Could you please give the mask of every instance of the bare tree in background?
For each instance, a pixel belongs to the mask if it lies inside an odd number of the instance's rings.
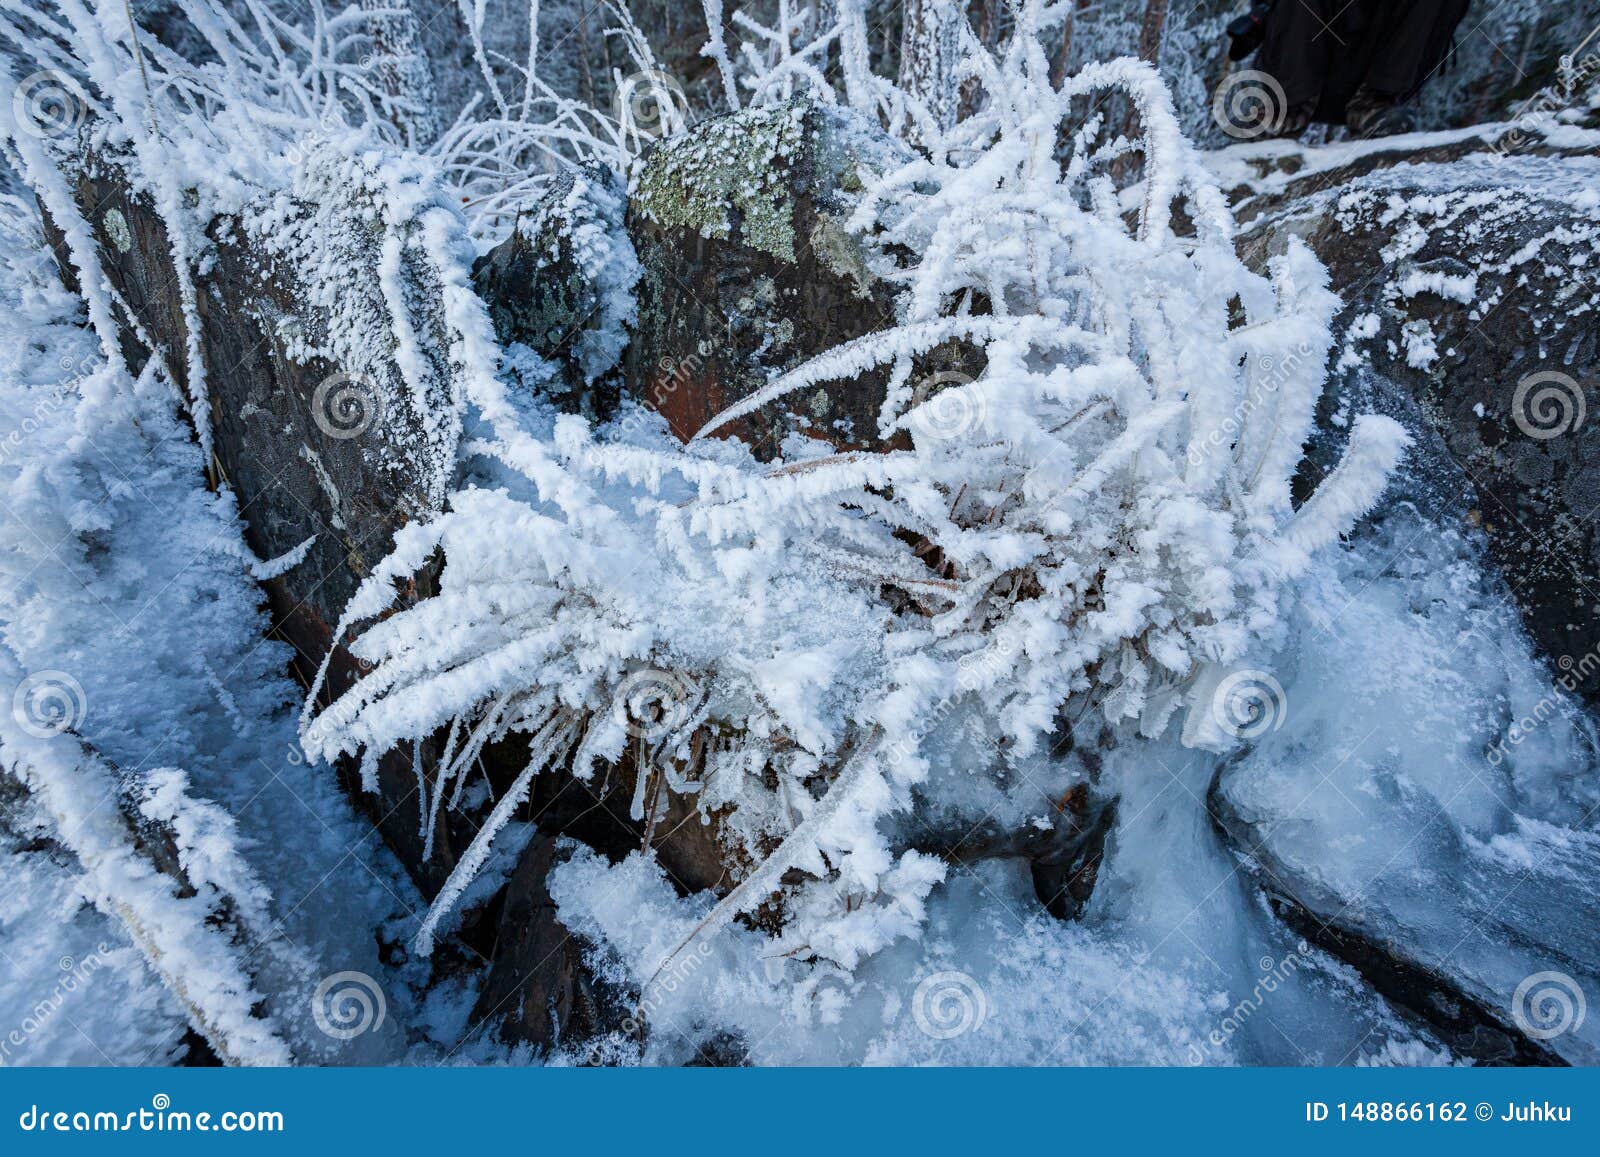
[[[1000,10],[1005,0],[974,0],[969,8],[972,28],[978,40],[992,52],[996,49],[1000,34]],[[961,117],[971,116],[977,109],[982,87],[976,77],[970,77],[962,84],[960,112]]]
[[[1068,9],[1063,20],[1059,55],[1054,64],[1051,75],[1052,83],[1058,87],[1064,82],[1070,66],[1076,7],[1082,7],[1083,0],[1077,0],[1074,9]]]
[[[838,18],[838,7],[837,0],[812,0],[810,7],[810,14],[805,30],[809,37],[814,38],[820,35],[832,26]]]
[[[1138,48],[1140,59],[1158,66],[1169,9],[1169,0],[1148,0],[1141,25]]]
[[[923,103],[942,130],[955,125],[960,109],[961,91],[954,75],[960,60],[960,29],[966,18],[964,4],[959,0],[904,0],[900,64],[898,83],[903,90]]]
[[[1139,34],[1138,49],[1140,59],[1159,69],[1159,61],[1170,4],[1168,0],[1147,0]],[[1112,179],[1121,188],[1139,178],[1143,168],[1143,158],[1136,153],[1130,153],[1116,159],[1111,166]],[[1137,108],[1130,103],[1125,108],[1122,122],[1124,135],[1132,138],[1136,131],[1139,115]]]
[[[373,85],[389,100],[388,117],[400,130],[408,147],[422,147],[432,141],[439,129],[433,80],[428,60],[422,46],[417,22],[410,0],[361,0],[361,9],[372,13],[372,49],[370,66]]]

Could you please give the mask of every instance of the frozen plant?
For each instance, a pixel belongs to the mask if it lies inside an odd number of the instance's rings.
[[[966,32],[964,68],[984,89],[978,112],[946,131],[918,122],[926,153],[868,184],[851,224],[880,275],[900,284],[898,324],[813,357],[717,417],[686,446],[646,419],[597,430],[573,415],[520,424],[503,414],[474,448],[516,471],[503,484],[460,491],[440,518],[407,528],[349,605],[338,634],[365,625],[351,646],[374,671],[307,724],[306,747],[317,756],[376,755],[443,731],[444,759],[424,802],[423,827],[456,796],[485,746],[515,732],[529,736],[530,759],[446,884],[418,939],[426,951],[440,919],[486,858],[487,844],[543,771],[588,781],[632,771],[632,815],[651,829],[666,793],[693,797],[738,882],[688,938],[761,908],[778,958],[846,969],[918,928],[945,865],[887,830],[927,776],[926,730],[955,706],[993,729],[996,766],[1029,756],[1070,712],[1094,711],[1124,738],[1160,736],[1186,703],[1185,742],[1221,751],[1237,740],[1210,715],[1211,690],[1232,664],[1277,645],[1293,610],[1290,583],[1376,500],[1407,439],[1387,418],[1358,418],[1343,463],[1299,510],[1289,494],[1321,387],[1334,300],[1319,262],[1297,243],[1257,276],[1235,257],[1229,213],[1181,132],[1158,74],[1135,61],[1096,65],[1053,85],[1040,33],[1057,11],[1030,0],[1017,7],[1015,36],[993,54]],[[906,433],[909,449],[841,453],[800,441],[771,464],[712,434],[745,412],[800,390],[845,389],[873,366],[892,370],[879,431]],[[1073,99],[1121,92],[1139,113],[1133,141],[1068,117]],[[952,340],[968,344],[984,368],[971,381],[919,383],[917,357]],[[445,559],[437,597],[394,611],[395,588],[438,551]],[[1142,182],[1119,194],[1108,168],[1129,151],[1144,154]]]

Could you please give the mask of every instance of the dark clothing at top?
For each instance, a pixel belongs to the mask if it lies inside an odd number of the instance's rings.
[[[1363,85],[1385,99],[1402,100],[1413,95],[1440,66],[1450,51],[1454,31],[1468,8],[1469,0],[1277,0],[1265,20],[1265,36],[1255,67],[1275,78],[1284,90],[1287,109],[1312,108],[1311,120],[1342,124],[1350,97]]]

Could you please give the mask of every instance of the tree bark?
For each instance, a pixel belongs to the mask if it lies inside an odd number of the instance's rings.
[[[814,39],[829,30],[838,20],[838,0],[812,0],[810,7],[810,14],[803,31],[806,40]]]
[[[1063,21],[1059,54],[1054,64],[1051,77],[1053,85],[1059,88],[1064,82],[1069,72],[1076,11],[1076,8],[1068,11]],[[1081,0],[1077,1],[1081,6]]]
[[[1000,30],[1000,6],[1004,0],[976,0],[972,8],[975,13],[974,32],[980,42],[992,52],[997,48]],[[977,111],[982,93],[982,87],[976,77],[966,79],[961,89],[960,117],[964,119]]]
[[[1138,48],[1140,59],[1159,67],[1159,61],[1169,9],[1169,0],[1147,0],[1139,37]]]
[[[401,132],[404,143],[409,147],[419,149],[431,142],[438,133],[437,104],[430,64],[423,48],[419,28],[409,0],[361,0],[362,9],[372,14],[367,17],[372,32],[371,75],[373,84],[390,101],[389,118]]]
[[[902,90],[925,106],[938,127],[943,130],[955,125],[960,109],[960,87],[955,78],[955,70],[960,58],[960,28],[965,19],[964,7],[956,0],[904,0],[900,63],[898,83]]]

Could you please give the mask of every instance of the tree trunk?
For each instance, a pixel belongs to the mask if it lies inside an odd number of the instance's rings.
[[[953,75],[960,58],[960,30],[965,14],[959,0],[904,0],[900,64],[898,83],[903,91],[924,105],[939,129],[948,129],[956,123],[960,107],[960,88]]]
[[[1000,29],[1000,7],[1004,0],[977,0],[973,6],[975,11],[974,32],[981,43],[992,53],[997,47]],[[963,83],[961,92],[960,117],[964,119],[977,111],[982,93],[982,86],[974,76]]]
[[[1051,77],[1053,85],[1058,88],[1063,84],[1069,72],[1076,11],[1076,7],[1067,12],[1063,21],[1059,56],[1054,63]],[[1081,0],[1078,0],[1077,6],[1081,6]]]
[[[1158,67],[1169,8],[1169,0],[1147,0],[1139,38],[1138,48],[1140,59]]]
[[[838,0],[812,0],[810,7],[810,14],[803,29],[803,39],[809,41],[826,32],[837,22],[839,16]]]
[[[419,149],[430,143],[438,133],[437,104],[430,65],[422,45],[419,28],[409,0],[361,0],[361,8],[371,14],[367,18],[372,32],[371,81],[390,103],[387,116],[401,132],[404,143],[409,147]]]

